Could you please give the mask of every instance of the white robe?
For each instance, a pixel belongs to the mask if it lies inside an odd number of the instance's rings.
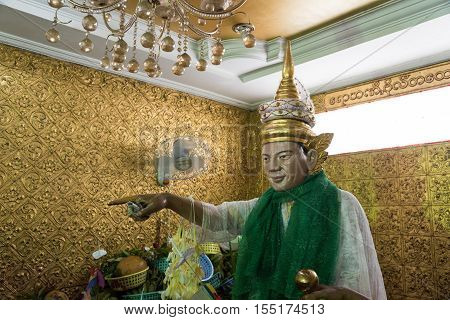
[[[386,294],[382,276],[367,218],[363,209],[356,198],[347,191],[339,190],[341,206],[340,231],[340,243],[339,256],[337,261],[334,286],[350,288],[371,299],[386,299]],[[201,232],[201,242],[215,242],[219,243],[231,241],[241,234],[246,219],[258,200],[258,198],[246,201],[225,202],[217,206],[203,203],[203,218]],[[283,219],[286,229],[289,217],[291,206],[285,204],[282,208]]]

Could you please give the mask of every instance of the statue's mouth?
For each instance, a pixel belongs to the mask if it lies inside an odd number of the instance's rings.
[[[273,182],[278,183],[282,182],[285,177],[286,176],[280,176],[276,177],[272,177],[270,178]]]

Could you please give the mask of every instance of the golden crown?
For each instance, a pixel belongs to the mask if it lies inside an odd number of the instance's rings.
[[[315,149],[318,153],[318,160],[313,172],[320,170],[328,155],[325,150],[331,142],[334,134],[328,133],[317,135],[311,130],[315,123],[315,109],[309,94],[303,85],[294,78],[294,66],[291,51],[291,45],[289,40],[286,44],[284,62],[281,81],[274,100],[264,103],[259,106],[259,111],[262,124],[261,132],[262,144],[274,142],[288,141],[301,143],[308,149]]]

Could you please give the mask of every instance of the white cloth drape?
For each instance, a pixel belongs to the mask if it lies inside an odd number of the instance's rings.
[[[352,289],[371,299],[386,299],[386,294],[382,276],[369,226],[368,221],[363,209],[356,198],[347,191],[339,190],[341,206],[340,231],[340,246],[334,285]],[[203,217],[202,226],[199,230],[202,242],[228,242],[240,235],[246,220],[258,200],[258,198],[246,201],[225,202],[217,206],[203,203]],[[290,210],[290,206],[283,206],[281,211]]]

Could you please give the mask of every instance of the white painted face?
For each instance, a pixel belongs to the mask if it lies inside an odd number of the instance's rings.
[[[297,142],[273,142],[262,145],[262,160],[265,173],[268,178],[270,183],[274,190],[281,191],[290,189],[302,183],[307,176],[309,171],[315,166],[317,152],[314,150],[309,150],[306,154],[302,149]]]

